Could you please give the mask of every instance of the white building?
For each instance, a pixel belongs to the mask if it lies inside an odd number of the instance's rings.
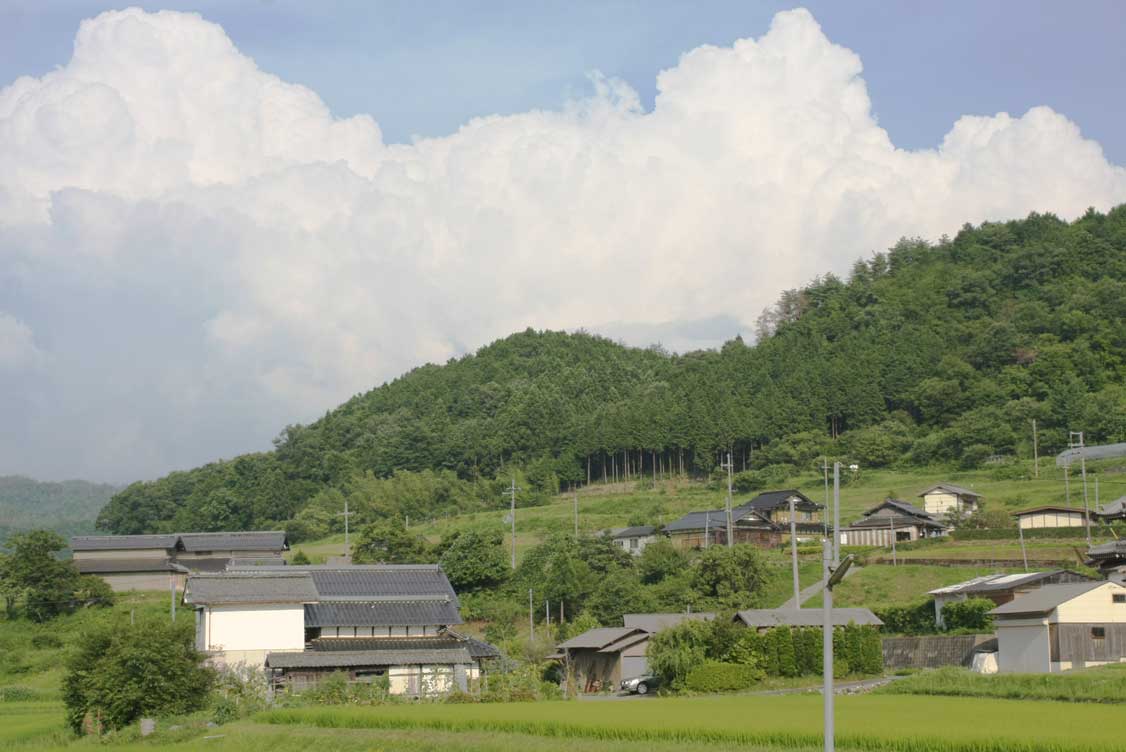
[[[614,544],[635,556],[641,554],[647,545],[657,539],[657,529],[653,526],[633,526],[612,532],[611,538]]]
[[[220,574],[189,576],[184,601],[197,609],[197,644],[217,664],[243,664],[268,670],[274,687],[300,689],[315,683],[333,671],[344,671],[352,681],[371,681],[386,676],[392,694],[427,696],[465,688],[480,675],[483,661],[500,656],[495,647],[456,633],[451,627],[461,623],[457,598],[443,571],[436,565],[250,566]]]
[[[994,616],[998,643],[998,667],[1001,672],[1045,673],[1126,661],[1126,587],[1113,582],[1094,581],[1079,583],[1048,585],[1022,595],[990,612]]]
[[[934,599],[936,625],[941,628],[945,626],[941,610],[946,604],[971,599],[989,599],[999,606],[1010,602],[1019,596],[1046,585],[1079,582],[1092,582],[1092,578],[1070,570],[1058,569],[1049,571],[1014,574],[999,573],[977,577],[958,583],[932,590],[928,592]]]
[[[943,517],[952,512],[960,514],[973,514],[980,507],[981,495],[971,490],[949,483],[939,483],[923,491],[919,495],[923,500],[923,509],[926,513],[938,518]]]

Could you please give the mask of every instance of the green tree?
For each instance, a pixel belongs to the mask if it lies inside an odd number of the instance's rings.
[[[44,622],[73,609],[75,605],[75,590],[79,583],[79,574],[70,562],[58,560],[56,553],[66,548],[66,542],[55,532],[39,530],[13,536],[8,543],[13,552],[4,558],[0,572],[0,591],[3,595],[10,613],[20,612],[33,621]]]
[[[683,571],[687,565],[687,556],[679,549],[673,545],[669,539],[662,537],[647,545],[638,557],[636,565],[641,582],[648,584],[656,584],[668,577]]]
[[[371,524],[362,529],[352,550],[352,558],[355,563],[426,563],[432,558],[425,538],[408,530],[402,522],[393,521]]]
[[[506,580],[510,573],[510,564],[503,548],[503,535],[498,531],[486,532],[478,530],[456,531],[441,543],[442,552],[439,561],[455,590],[474,590],[496,586]]]
[[[705,550],[700,557],[694,572],[693,583],[698,592],[723,608],[734,609],[748,608],[755,603],[767,575],[765,562],[761,553],[754,545],[740,544],[729,548],[725,546],[712,546]]]
[[[309,558],[302,549],[298,549],[293,556],[291,563],[294,565],[308,565],[311,563]]]
[[[671,689],[681,689],[689,672],[704,662],[707,657],[709,642],[709,627],[705,622],[687,621],[679,625],[656,633],[650,638],[647,649],[647,657],[650,670],[656,675]]]
[[[601,580],[584,605],[584,613],[591,613],[603,626],[621,626],[623,615],[629,613],[644,613],[653,611],[655,604],[653,596],[643,588],[633,572],[621,570]]]
[[[204,665],[205,656],[193,647],[194,629],[190,620],[173,625],[162,619],[145,619],[134,623],[102,624],[82,634],[67,663],[63,683],[63,697],[68,725],[77,733],[81,733],[85,725],[106,729],[119,729],[143,716],[171,713],[188,713],[203,707],[214,679],[213,672]]]

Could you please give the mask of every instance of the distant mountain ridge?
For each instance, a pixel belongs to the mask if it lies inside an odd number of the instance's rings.
[[[46,528],[68,535],[93,531],[96,518],[101,510],[121,487],[115,485],[77,480],[54,482],[38,481],[23,475],[0,476],[0,545],[11,534],[25,530]]]

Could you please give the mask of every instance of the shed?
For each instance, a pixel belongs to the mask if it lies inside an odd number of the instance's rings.
[[[1067,506],[1051,505],[1045,505],[1026,509],[1013,513],[1020,528],[1025,529],[1054,528],[1081,527],[1087,523],[1087,513],[1082,509]]]
[[[612,627],[592,629],[560,644],[559,648],[568,662],[578,687],[584,692],[595,692],[605,688],[617,688],[623,678],[627,678],[644,673],[645,659],[645,650],[650,633],[638,627]],[[632,673],[640,667],[640,673]]]
[[[1126,660],[1126,587],[1113,582],[1091,581],[1043,586],[992,610],[998,639],[998,664],[1000,672],[1048,673]]]

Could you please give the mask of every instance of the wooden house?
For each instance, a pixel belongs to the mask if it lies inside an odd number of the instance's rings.
[[[890,546],[893,539],[897,542],[909,542],[923,538],[938,537],[946,534],[949,528],[930,514],[906,502],[889,498],[865,512],[863,517],[840,531],[841,543],[845,545],[864,546]]]

